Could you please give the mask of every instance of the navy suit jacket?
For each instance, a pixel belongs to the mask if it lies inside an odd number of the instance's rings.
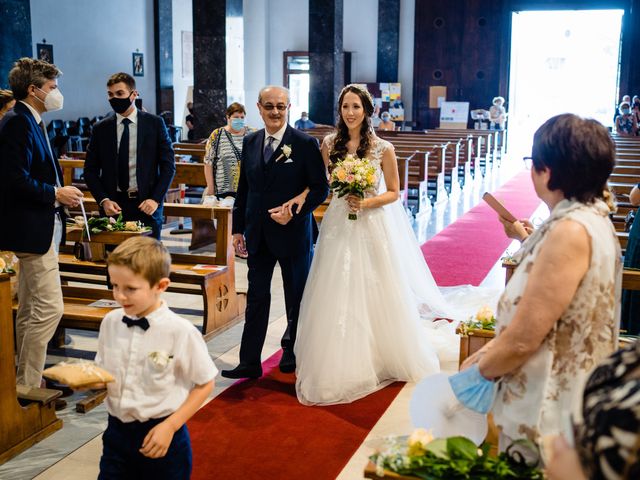
[[[173,149],[164,122],[161,117],[141,111],[137,111],[137,167],[136,176],[139,200],[153,199],[161,206],[172,180],[176,169]],[[87,185],[98,204],[107,197],[115,201],[116,197],[118,176],[117,167],[117,116],[113,114],[98,122],[93,128],[85,162],[84,175]]]
[[[255,254],[263,236],[272,254],[280,258],[300,254],[311,250],[313,243],[313,210],[324,201],[328,194],[329,188],[324,163],[316,140],[312,137],[287,125],[282,141],[266,164],[263,159],[263,150],[265,135],[264,128],[244,137],[239,182],[233,213],[233,233],[244,233],[248,252]],[[268,210],[281,205],[303,191],[308,186],[310,190],[304,205],[288,224],[283,226],[271,219]],[[287,144],[291,149],[290,159],[285,157],[281,148]]]
[[[62,186],[63,176],[58,160],[51,155],[43,132],[28,107],[21,102],[17,102],[12,112],[7,113],[0,124],[0,217],[3,223],[0,236],[0,249],[39,254],[45,254],[50,247],[53,235],[54,221],[56,170]]]

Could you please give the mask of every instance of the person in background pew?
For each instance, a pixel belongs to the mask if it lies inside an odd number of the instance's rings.
[[[206,196],[214,195],[221,200],[227,197],[235,197],[237,192],[244,136],[253,131],[246,124],[246,111],[244,105],[234,101],[227,109],[225,113],[227,125],[214,129],[206,143],[204,161],[205,176],[207,184],[204,194]]]
[[[101,322],[95,363],[114,375],[116,381],[107,385],[106,407],[109,415],[107,428],[103,435],[103,452],[100,461],[99,480],[113,480],[140,478],[179,480],[190,478],[192,463],[191,445],[186,423],[197,411],[212,392],[217,371],[201,334],[191,323],[172,312],[160,295],[169,287],[171,258],[166,248],[157,240],[147,237],[134,237],[120,244],[108,257],[108,268],[114,299],[123,307],[110,312]]]
[[[138,95],[134,78],[123,72],[111,75],[107,83],[107,93],[111,107],[115,112],[94,125],[85,161],[84,174],[88,188],[107,216],[122,214],[125,221],[138,221],[152,227],[154,238],[160,239],[163,217],[163,202],[175,173],[174,153],[165,124],[161,117],[138,110],[134,104]]]
[[[63,97],[57,85],[57,79],[61,73],[55,65],[29,58],[20,58],[9,72],[9,82],[14,97],[17,101],[13,111],[4,116],[0,124],[0,176],[4,184],[0,191],[0,217],[4,223],[0,237],[0,250],[12,250],[20,260],[20,271],[18,290],[19,307],[16,316],[17,383],[31,387],[40,387],[46,356],[47,343],[51,340],[62,315],[64,307],[58,265],[58,247],[64,240],[65,206],[77,207],[83,196],[82,192],[73,186],[63,186],[63,177],[57,156],[49,144],[42,115],[46,112],[60,110],[63,105]]]
[[[492,130],[496,129],[500,130],[504,130],[506,125],[506,121],[507,115],[506,110],[504,106],[505,99],[500,96],[496,96],[492,101],[492,105],[489,110],[490,118],[490,129]]]
[[[16,102],[11,91],[9,90],[0,89],[0,120],[14,107]]]
[[[194,111],[193,102],[188,102],[187,105],[188,114],[185,119],[185,123],[187,127],[187,139],[190,141],[194,141],[196,140],[195,136],[196,132],[197,117],[195,115]]]
[[[634,95],[633,99],[631,103],[631,112],[634,117],[639,128],[638,127],[637,135],[640,135],[640,97]]]
[[[636,136],[638,129],[638,124],[635,115],[631,111],[629,102],[621,102],[619,109],[619,114],[616,118],[615,123],[616,134],[623,136]]]
[[[296,121],[295,124],[295,128],[301,130],[316,128],[316,123],[311,120],[310,119],[308,113],[303,111],[301,114],[301,118]]]
[[[621,323],[621,329],[627,333],[633,335],[640,335],[640,291],[624,290],[622,294]],[[640,216],[637,211],[630,231],[624,258],[624,267],[629,268],[640,268]],[[632,205],[636,207],[640,205],[640,184],[634,186],[629,196],[629,200]]]
[[[396,125],[391,119],[390,113],[388,112],[383,112],[381,116],[381,120],[377,128],[378,130],[385,131],[395,131],[396,129]]]
[[[462,370],[478,363],[480,374],[489,380],[502,377],[493,410],[495,423],[501,431],[500,448],[504,448],[523,436],[535,441],[560,431],[564,414],[577,413],[584,384],[590,371],[616,349],[619,325],[618,308],[622,269],[619,243],[609,217],[610,210],[604,199],[605,185],[614,165],[615,148],[607,129],[596,121],[565,113],[548,119],[534,135],[531,176],[537,196],[552,210],[549,218],[531,234],[514,233],[516,225],[508,225],[507,234],[525,242],[513,258],[519,263],[500,299],[496,316],[496,337],[463,363]],[[517,225],[522,233],[526,225]]]

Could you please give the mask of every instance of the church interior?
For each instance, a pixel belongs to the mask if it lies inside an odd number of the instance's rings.
[[[31,165],[31,155],[16,154],[9,129],[16,115],[41,113],[54,167],[55,212],[66,206],[65,238],[53,258],[64,307],[54,332],[46,342],[45,369],[63,363],[91,365],[102,347],[105,316],[120,310],[109,257],[133,237],[154,237],[155,231],[140,226],[159,212],[158,238],[171,258],[170,281],[159,297],[170,310],[195,326],[216,371],[213,390],[187,423],[193,456],[189,474],[175,478],[213,479],[514,478],[640,478],[640,342],[640,226],[633,223],[640,200],[640,0],[110,0],[0,0],[0,92],[9,96],[0,113],[0,169],[0,212],[19,209],[24,201],[9,165]],[[20,384],[20,304],[30,293],[24,252],[8,246],[9,231],[23,226],[6,224],[0,230],[0,479],[81,480],[104,477],[103,436],[120,407],[109,401],[113,388],[72,388],[45,375],[39,388]],[[389,311],[387,327],[406,320],[393,303],[394,291],[414,308],[421,332],[415,344],[430,350],[438,367],[429,375],[402,376],[375,364],[386,355],[419,358],[408,340],[389,354],[371,347],[378,383],[360,398],[328,404],[300,401],[301,352],[286,339],[301,310],[297,341],[304,341],[310,284],[350,303],[339,291],[366,292],[343,311]],[[292,309],[290,272],[279,256],[262,252],[285,240],[267,240],[276,223],[264,227],[259,247],[251,247],[250,214],[238,210],[270,189],[267,181],[254,191],[250,141],[281,142],[274,154],[270,143],[256,147],[262,169],[298,170],[301,163],[323,159],[325,196],[307,212],[303,201],[285,229],[307,217],[312,237],[305,294]],[[122,139],[137,134],[137,156],[150,146],[141,138],[146,118],[160,118],[171,174],[148,215],[121,219],[107,208],[114,198],[94,188],[89,166],[103,160],[98,137],[111,120],[113,164],[121,161]],[[361,156],[364,139],[384,188],[358,195],[338,196],[335,151]],[[65,96],[62,109],[47,108],[37,81],[22,97],[12,73],[24,57],[56,65],[55,88]],[[256,374],[232,376],[243,365],[249,315],[257,315],[257,270],[273,259],[261,299],[268,322]],[[476,386],[489,388],[491,409],[461,400],[452,379],[474,370]],[[118,176],[117,195],[142,200],[143,180],[129,139],[127,188]],[[458,315],[420,310],[419,293],[433,285]],[[330,245],[335,237],[371,227],[343,263]],[[361,317],[335,313],[312,318],[338,328],[360,328]],[[464,461],[477,470],[454,474],[459,436],[473,440]],[[319,286],[320,264],[333,254],[336,283]],[[71,207],[57,197],[62,186],[74,186],[83,199]],[[349,97],[369,126],[350,128]],[[389,237],[374,228],[373,209],[385,212]],[[418,255],[430,278],[411,275],[415,263],[405,249]],[[296,153],[308,139],[315,152],[297,165]],[[504,448],[522,439],[530,450],[515,457]],[[118,112],[114,85],[125,85],[126,105]],[[499,475],[486,457],[524,474]],[[393,242],[406,225],[410,247]],[[377,266],[388,263],[398,277],[378,274]],[[388,253],[366,256],[368,245],[376,243]],[[295,350],[299,363],[288,370],[285,357]],[[120,119],[133,109],[138,113],[131,127]],[[166,166],[153,164],[150,175],[164,176]],[[220,162],[226,155],[234,160],[232,174]],[[325,352],[337,352],[339,340],[330,340]],[[364,269],[365,286],[350,269]],[[342,312],[329,308],[318,301],[319,312]],[[390,439],[409,448],[389,449]],[[568,246],[553,249],[545,238]],[[380,155],[372,145],[390,145]],[[534,349],[524,338],[539,339]],[[327,368],[317,359],[311,369]]]

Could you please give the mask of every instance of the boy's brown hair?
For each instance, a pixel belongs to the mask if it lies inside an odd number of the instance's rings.
[[[117,83],[121,82],[126,84],[129,88],[132,91],[136,89],[136,83],[134,78],[130,75],[124,72],[120,72],[114,74],[110,76],[107,82],[107,88]]]
[[[107,264],[127,267],[135,273],[142,276],[151,286],[155,286],[162,278],[168,278],[170,274],[171,261],[171,257],[165,246],[159,241],[150,237],[137,236],[126,240],[117,247],[114,251],[110,253],[107,259]]]

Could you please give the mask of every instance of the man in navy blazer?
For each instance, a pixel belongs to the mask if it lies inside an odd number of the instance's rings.
[[[131,221],[140,220],[146,225],[152,227],[155,238],[159,239],[163,221],[163,201],[175,173],[174,152],[163,120],[158,116],[138,110],[135,105],[137,94],[135,80],[129,74],[120,72],[111,76],[107,83],[109,101],[115,113],[98,122],[93,128],[85,162],[84,174],[87,185],[92,194],[106,215],[113,216],[122,213],[124,220]]]
[[[33,387],[40,387],[41,375],[46,359],[46,348],[56,329],[64,309],[58,265],[58,247],[64,236],[64,206],[78,207],[83,195],[81,191],[72,186],[63,186],[63,176],[57,157],[51,149],[41,115],[47,111],[60,110],[64,104],[56,81],[61,72],[53,64],[24,57],[15,63],[9,74],[9,81],[16,103],[14,109],[3,118],[0,127],[0,177],[2,181],[0,192],[0,217],[4,223],[0,237],[0,250],[12,250],[20,260],[18,295],[19,305],[16,317],[16,340],[18,360],[16,383]]]
[[[329,190],[326,171],[317,142],[314,138],[287,125],[290,93],[282,87],[271,86],[261,89],[258,100],[258,107],[266,128],[244,137],[239,182],[233,213],[233,244],[239,254],[248,253],[249,282],[244,329],[241,342],[239,366],[231,370],[223,370],[222,375],[228,378],[258,378],[262,373],[260,358],[268,326],[271,295],[269,290],[276,261],[280,265],[282,273],[287,317],[287,327],[281,341],[283,353],[279,369],[286,374],[295,371],[295,359],[293,348],[296,336],[299,308],[312,258],[315,221],[311,212],[327,198]],[[293,214],[281,206],[307,189],[308,193],[302,207]]]

